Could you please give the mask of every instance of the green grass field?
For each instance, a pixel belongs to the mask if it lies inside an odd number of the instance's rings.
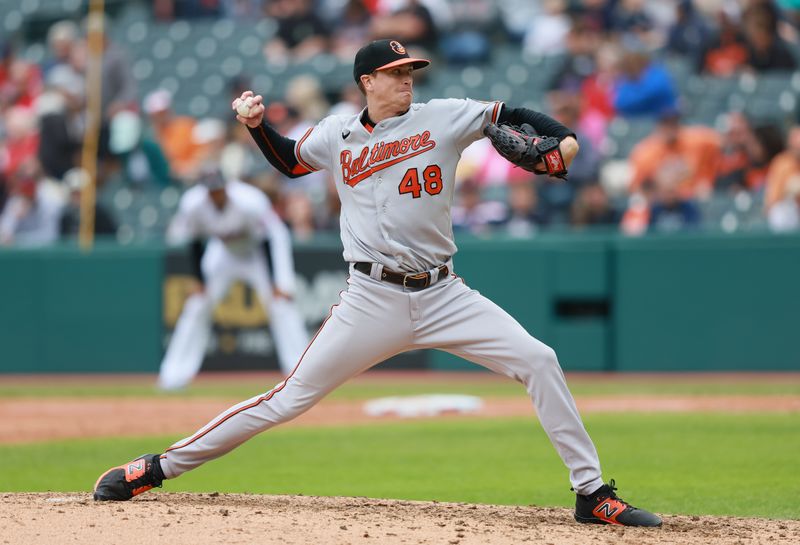
[[[313,428],[279,428],[255,438],[232,453],[166,484],[166,491],[233,492],[275,494],[340,495],[504,504],[569,506],[573,500],[565,470],[535,419],[516,419],[395,422],[351,427]],[[734,515],[800,519],[800,480],[797,469],[797,454],[800,450],[800,419],[797,414],[708,415],[680,414],[593,414],[584,418],[600,452],[606,478],[615,477],[623,498],[663,513]],[[0,445],[0,457],[5,468],[0,479],[1,491],[89,491],[101,471],[141,453],[160,451],[180,437],[161,437],[49,442],[24,445]]]
[[[717,381],[706,376],[696,382],[684,375],[673,378],[662,375],[651,377],[643,375],[616,380],[588,375],[575,375],[568,378],[570,388],[575,396],[592,395],[800,395],[800,375],[787,379],[775,378],[747,380],[721,375]],[[276,375],[265,379],[265,383],[241,380],[214,381],[214,374],[206,374],[203,381],[198,382],[179,394],[160,394],[154,390],[153,380],[149,377],[124,384],[111,379],[98,383],[93,382],[81,383],[73,376],[58,384],[50,379],[41,383],[0,382],[0,399],[12,397],[131,397],[176,395],[183,397],[206,397],[243,399],[270,389],[278,379]],[[416,395],[428,393],[455,393],[483,396],[519,396],[525,394],[520,384],[486,373],[474,373],[474,381],[459,380],[446,384],[439,382],[429,383],[420,378],[406,379],[394,377],[383,381],[353,381],[345,384],[329,395],[330,399],[344,399],[361,400],[390,395]]]

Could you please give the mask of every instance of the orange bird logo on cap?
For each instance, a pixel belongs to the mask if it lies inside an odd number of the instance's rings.
[[[403,45],[398,42],[393,40],[389,44],[393,51],[400,55],[405,55],[406,51]]]

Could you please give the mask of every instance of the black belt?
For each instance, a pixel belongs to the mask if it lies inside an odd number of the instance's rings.
[[[431,286],[431,273],[427,271],[416,273],[401,273],[388,270],[384,268],[381,273],[381,280],[400,285],[404,287],[421,289]],[[354,269],[366,275],[371,275],[372,263],[364,262],[355,262]],[[444,279],[449,273],[448,265],[442,265],[436,268],[439,270],[438,279]]]

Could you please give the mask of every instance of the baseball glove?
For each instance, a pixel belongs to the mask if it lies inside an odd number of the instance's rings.
[[[519,167],[529,171],[554,177],[565,179],[568,172],[559,147],[559,140],[554,137],[539,137],[530,125],[524,123],[521,127],[505,124],[489,124],[483,129],[483,134],[488,137],[495,148],[505,159]]]

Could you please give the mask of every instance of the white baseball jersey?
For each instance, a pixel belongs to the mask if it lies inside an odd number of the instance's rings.
[[[391,270],[411,272],[427,270],[447,262],[455,252],[450,211],[454,190],[452,180],[462,151],[473,142],[483,137],[482,128],[497,119],[502,104],[498,102],[486,103],[468,99],[437,99],[424,104],[414,103],[405,114],[378,122],[371,133],[362,123],[361,116],[330,116],[308,131],[296,144],[295,153],[298,162],[309,170],[327,169],[333,175],[342,206],[340,221],[345,260],[351,262],[365,261],[381,263]]]
[[[249,255],[267,238],[274,247],[272,252],[274,281],[278,288],[289,293],[293,292],[294,280],[290,236],[287,228],[274,211],[269,200],[260,189],[239,181],[229,181],[226,185],[228,200],[223,210],[217,209],[209,197],[207,187],[198,184],[185,192],[180,201],[178,211],[171,223],[167,233],[167,240],[172,244],[181,244],[195,238],[206,238],[219,241],[230,254],[244,257]]]
[[[280,366],[287,375],[295,366],[308,342],[308,335],[301,315],[291,299],[273,297],[273,284],[285,293],[291,294],[294,287],[294,271],[289,231],[272,209],[270,202],[260,190],[238,181],[226,183],[227,203],[221,211],[214,205],[205,186],[198,185],[188,190],[182,197],[178,211],[168,230],[168,242],[181,243],[197,238],[210,238],[201,263],[206,289],[189,297],[185,303],[159,371],[159,386],[166,391],[186,387],[199,371],[210,339],[211,313],[235,280],[244,281],[254,289],[267,315]],[[261,242],[269,238],[273,270],[270,274]]]

